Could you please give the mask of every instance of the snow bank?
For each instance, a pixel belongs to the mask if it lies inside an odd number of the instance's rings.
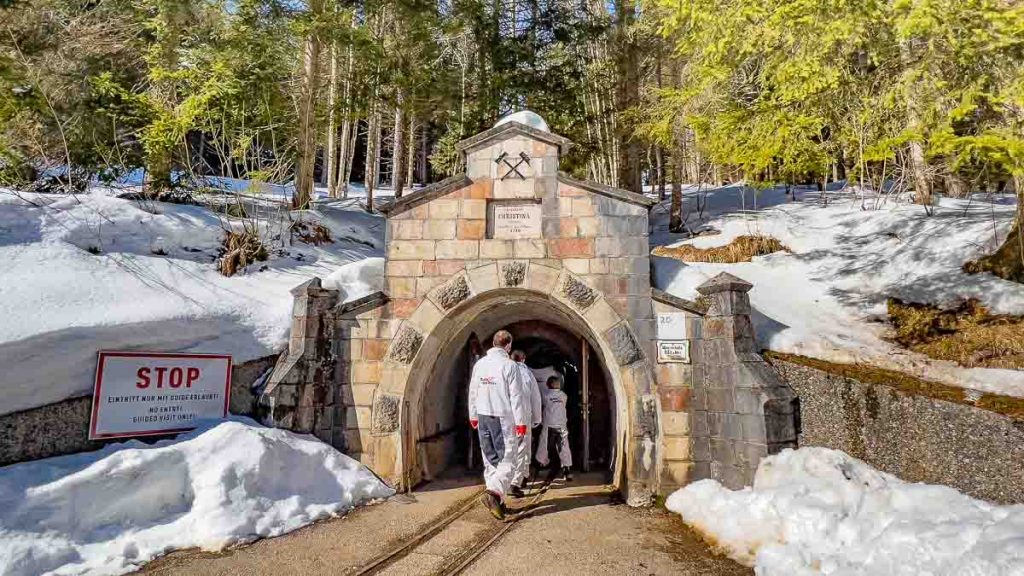
[[[357,462],[314,438],[259,426],[249,420],[239,419],[212,425],[175,439],[149,446],[136,441],[113,445],[97,452],[42,460],[0,468],[0,575],[71,574],[117,574],[132,571],[141,564],[173,550],[195,547],[213,551],[259,538],[283,534],[320,519],[341,514],[355,506],[392,495],[393,491]]]
[[[323,279],[322,286],[326,288],[340,290],[339,298],[346,301],[358,299],[383,289],[384,283],[385,259],[377,257],[350,263],[339,268],[334,272]]]
[[[784,451],[761,462],[752,488],[732,492],[711,479],[697,482],[675,492],[666,500],[667,507],[716,542],[733,558],[756,569],[759,576],[848,575],[873,576],[921,575],[950,576],[1019,576],[1024,574],[1024,506],[996,506],[971,498],[945,486],[905,483],[839,451],[819,447]]]
[[[290,202],[295,190],[294,183],[280,184],[233,178],[213,176],[204,176],[196,179],[195,183],[199,186],[206,187],[213,190],[240,194],[284,202]],[[367,192],[364,184],[360,182],[349,182],[348,191],[345,199],[363,199],[367,198]],[[315,184],[311,196],[315,201],[331,201],[328,186]],[[375,188],[374,196],[379,199],[385,199],[394,197],[394,191],[389,184],[384,184]],[[414,183],[409,186],[408,190],[422,189],[422,184]]]
[[[988,274],[968,275],[961,270],[964,263],[994,250],[1012,224],[1015,206],[1003,198],[964,200],[942,199],[930,218],[919,205],[890,201],[879,210],[863,209],[874,204],[855,193],[832,192],[828,206],[820,204],[818,193],[797,192],[795,200],[787,197],[782,188],[756,193],[735,185],[700,195],[705,205],[706,223],[722,233],[674,243],[673,235],[667,233],[667,213],[656,210],[653,244],[690,244],[700,248],[727,245],[740,235],[763,234],[777,238],[793,252],[754,258],[752,262],[731,264],[685,263],[669,258],[655,258],[654,285],[670,293],[688,299],[697,297],[696,287],[724,270],[755,284],[750,294],[759,344],[768,349],[846,363],[866,362],[959,386],[1024,397],[1024,372],[982,368],[968,369],[915,354],[884,340],[887,297],[949,306],[965,298],[977,298],[996,313],[1024,314],[1024,286]],[[698,193],[690,187],[684,200],[687,213],[694,214]]]
[[[5,264],[0,277],[0,395],[0,415],[90,393],[92,388],[97,350],[110,349],[227,353],[238,363],[276,353],[286,344],[292,305],[291,289],[314,276],[327,277],[347,263],[383,255],[383,217],[366,213],[356,202],[326,202],[316,210],[293,215],[330,227],[335,243],[316,246],[288,242],[267,261],[250,267],[245,273],[227,279],[215,270],[224,228],[238,224],[204,207],[124,200],[101,190],[75,196],[21,194],[0,190],[0,260]],[[286,236],[286,222],[264,220],[271,234]]]

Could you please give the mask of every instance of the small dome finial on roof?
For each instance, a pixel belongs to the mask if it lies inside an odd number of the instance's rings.
[[[499,120],[494,126],[496,127],[511,122],[518,122],[535,129],[550,132],[549,126],[543,118],[535,112],[528,110],[522,110],[507,115]]]

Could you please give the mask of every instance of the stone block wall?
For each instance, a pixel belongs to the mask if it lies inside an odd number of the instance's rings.
[[[335,407],[338,402],[335,380],[335,351],[334,332],[336,328],[333,310],[338,301],[338,291],[321,288],[320,278],[314,278],[294,288],[292,327],[287,352],[280,357],[258,402],[261,418],[266,424],[316,436],[328,443],[333,442]]]
[[[661,452],[662,456],[661,477],[661,493],[666,494],[689,483],[692,477],[694,465],[691,436],[691,411],[695,374],[701,373],[699,344],[701,335],[703,312],[696,303],[684,301],[659,292],[654,298],[655,315],[665,313],[684,314],[690,349],[690,363],[661,361],[656,353],[652,357],[656,365],[656,376],[661,415]]]
[[[800,396],[800,446],[821,446],[841,450],[905,481],[948,485],[974,497],[1005,504],[1024,504],[1024,421],[984,409],[903,391],[896,385],[865,382],[773,357],[772,365]]]
[[[92,401],[91,396],[66,400],[41,407],[0,416],[0,466],[23,461],[93,450],[101,448],[106,443],[88,440]]]
[[[698,291],[707,301],[707,311],[703,318],[701,330],[699,372],[695,374],[690,416],[692,441],[693,479],[714,478],[733,490],[751,484],[758,465],[763,457],[797,445],[798,399],[792,389],[778,377],[757,351],[750,314],[749,292],[753,285],[726,273],[722,273],[699,287]]]

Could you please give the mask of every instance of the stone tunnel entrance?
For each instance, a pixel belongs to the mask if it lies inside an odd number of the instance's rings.
[[[630,505],[648,505],[655,497],[699,478],[717,478],[733,489],[749,483],[761,457],[796,443],[793,395],[756,353],[746,281],[723,274],[700,286],[701,302],[684,301],[651,288],[649,222],[654,199],[559,173],[559,162],[572,143],[550,132],[539,117],[527,124],[505,121],[458,144],[466,171],[396,200],[386,207],[386,257],[382,290],[351,302],[337,302],[339,294],[312,280],[294,290],[293,324],[288,353],[282,356],[261,395],[260,407],[268,424],[316,434],[362,462],[395,487],[406,490],[450,467],[479,459],[467,424],[466,395],[471,365],[498,329],[509,328],[532,368],[560,367],[566,377],[574,464],[609,471]]]
[[[606,472],[612,481],[616,470],[616,402],[610,374],[586,332],[572,326],[560,312],[534,301],[499,304],[488,307],[464,324],[441,348],[424,384],[418,405],[410,406],[410,415],[418,420],[408,431],[407,444],[414,453],[409,460],[413,469],[410,481],[429,480],[447,469],[479,470],[482,466],[476,434],[468,425],[467,414],[468,383],[473,364],[485,353],[495,332],[503,328],[514,334],[513,348],[523,350],[527,356],[527,364],[542,381],[553,370],[563,376],[563,390],[569,398],[568,417],[574,470]]]

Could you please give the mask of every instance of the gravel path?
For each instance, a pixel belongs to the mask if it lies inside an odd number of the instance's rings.
[[[469,575],[491,576],[495,574],[524,575],[687,575],[714,576],[751,575],[752,571],[714,553],[674,515],[659,509],[637,510],[620,503],[613,491],[595,476],[552,487],[542,501],[464,572]],[[189,551],[175,552],[146,566],[142,573],[165,575],[342,575],[354,573],[364,563],[408,539],[481,488],[474,480],[462,478],[433,482],[410,497],[400,496],[378,505],[362,508],[342,518],[322,522],[281,537],[261,541],[219,554]],[[496,522],[479,507],[474,508],[383,573],[396,575],[431,574],[495,527]]]

